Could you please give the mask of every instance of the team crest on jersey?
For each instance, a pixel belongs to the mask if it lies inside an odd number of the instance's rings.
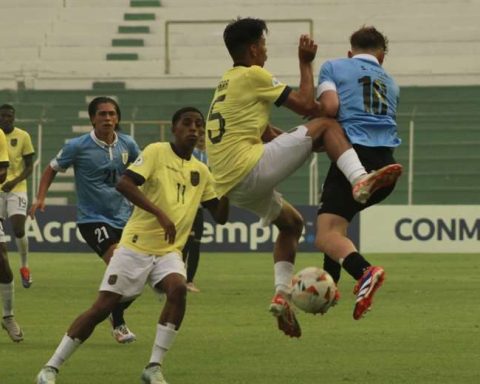
[[[127,164],[129,156],[128,152],[123,152],[121,154],[122,158],[122,162],[125,166]]]
[[[17,138],[12,138],[10,142],[12,147],[15,147],[16,146],[18,142]]]
[[[200,175],[198,171],[191,171],[191,182],[192,186],[197,186],[199,184],[200,180]]]
[[[110,275],[108,279],[108,284],[111,285],[115,285],[116,281],[117,283],[118,275]]]

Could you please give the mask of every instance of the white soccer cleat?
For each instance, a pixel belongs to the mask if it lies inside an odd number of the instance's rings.
[[[21,342],[23,339],[23,333],[20,327],[16,321],[15,322],[14,316],[7,316],[2,319],[1,324],[2,328],[7,332],[12,341],[17,342]]]
[[[399,164],[390,164],[380,169],[360,177],[354,184],[352,188],[352,193],[354,200],[361,204],[366,204],[373,193],[379,189],[390,186],[395,183],[402,173],[403,167]]]
[[[290,304],[290,300],[287,293],[281,292],[277,292],[274,296],[270,305],[269,310],[273,315],[273,316],[277,318],[278,328],[280,330],[286,335],[292,337],[301,337],[301,329],[294,312]]]
[[[56,382],[56,377],[58,372],[55,368],[47,366],[43,368],[42,369],[37,376],[36,383],[37,384],[55,384]]]
[[[127,324],[122,324],[112,330],[112,334],[116,341],[121,344],[125,344],[133,342],[136,340],[136,335],[130,331],[126,325]]]
[[[160,365],[153,365],[144,369],[144,370],[141,377],[142,383],[147,384],[168,384],[163,376]]]

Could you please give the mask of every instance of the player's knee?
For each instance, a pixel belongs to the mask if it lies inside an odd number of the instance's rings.
[[[281,224],[277,225],[280,231],[281,232],[290,234],[296,237],[296,238],[300,238],[301,235],[304,227],[304,222],[302,216],[296,213],[295,213],[282,222]]]
[[[183,282],[182,283],[178,282],[177,284],[171,285],[166,293],[167,297],[167,300],[171,302],[176,304],[185,302],[187,294],[187,289],[186,284],[187,283]]]
[[[324,251],[327,243],[327,238],[324,234],[319,232],[316,235],[314,243],[316,248],[321,251]]]

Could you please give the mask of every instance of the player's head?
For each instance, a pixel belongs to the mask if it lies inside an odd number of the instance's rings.
[[[15,116],[15,109],[12,105],[8,104],[4,104],[0,106],[0,126],[6,133],[10,133],[13,129],[14,128]]]
[[[175,112],[172,118],[172,132],[174,136],[174,143],[177,148],[189,154],[193,151],[198,141],[202,131],[205,132],[205,119],[201,111],[194,107],[183,107]]]
[[[388,38],[372,26],[364,26],[353,33],[350,38],[351,50],[348,54],[349,57],[362,53],[368,53],[376,56],[381,65],[383,63],[384,57],[388,50]]]
[[[239,18],[229,23],[225,28],[223,36],[225,44],[235,64],[239,64],[248,66],[255,65],[263,66],[267,58],[267,53],[264,34],[268,33],[268,29],[264,20],[255,18]]]
[[[120,128],[119,124],[121,120],[121,113],[120,108],[118,104],[113,98],[103,96],[94,98],[89,104],[88,109],[90,120],[94,128],[96,128],[96,124],[104,124],[103,119],[107,114],[114,122],[114,130],[119,130]]]

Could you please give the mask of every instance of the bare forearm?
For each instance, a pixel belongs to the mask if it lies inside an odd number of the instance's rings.
[[[41,201],[45,200],[45,198],[49,188],[57,173],[54,169],[49,166],[47,166],[42,175],[39,185],[37,195],[37,200],[41,200]]]

